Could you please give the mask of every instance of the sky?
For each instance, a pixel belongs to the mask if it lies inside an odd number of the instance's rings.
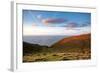
[[[56,35],[54,34],[58,35],[62,35],[60,34],[67,35],[73,35],[88,33],[90,32],[91,22],[91,13],[74,12],[69,12],[53,11],[47,11],[31,10],[23,10],[22,23],[23,21],[23,35],[27,36],[28,35]]]

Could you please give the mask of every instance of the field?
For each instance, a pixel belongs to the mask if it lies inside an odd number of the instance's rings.
[[[68,51],[64,52],[46,52],[36,53],[25,55],[24,54],[23,61],[24,62],[30,62],[43,61],[60,61],[63,60],[61,61],[66,60],[81,60],[90,59],[91,58],[90,49],[84,49],[84,51],[76,49],[79,51],[77,51],[69,49]]]

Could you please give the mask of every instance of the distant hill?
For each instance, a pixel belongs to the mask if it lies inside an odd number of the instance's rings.
[[[82,49],[86,48],[90,48],[91,44],[91,34],[83,34],[81,35],[73,36],[65,38],[57,42],[50,47],[57,48],[82,48]]]

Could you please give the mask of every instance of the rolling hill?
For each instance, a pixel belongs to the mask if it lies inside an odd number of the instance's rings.
[[[35,44],[28,43],[24,41],[23,42],[23,62],[32,62],[47,61],[55,61],[70,60],[84,60],[91,59],[91,46],[90,48],[91,44],[91,34],[82,34],[84,35],[80,35],[68,37],[58,41],[54,44],[49,47],[44,45],[43,47],[43,45]]]
[[[25,42],[23,42],[23,55],[31,53],[38,53],[42,51],[44,47],[45,48],[48,48],[48,46],[42,46],[37,44],[33,44]]]
[[[57,42],[50,47],[57,48],[90,48],[91,44],[90,46],[91,42],[91,34],[82,34],[84,35],[79,35],[65,38]]]

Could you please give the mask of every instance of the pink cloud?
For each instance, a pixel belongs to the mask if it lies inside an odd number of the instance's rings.
[[[45,24],[54,24],[63,23],[67,21],[67,20],[60,18],[47,18],[49,19],[44,19],[41,21]]]

